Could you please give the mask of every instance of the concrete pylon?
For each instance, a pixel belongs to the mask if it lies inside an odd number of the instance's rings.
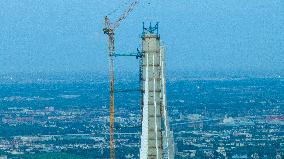
[[[142,51],[143,55],[142,60],[142,78],[143,82],[142,86],[143,92],[143,100],[142,104],[143,108],[141,144],[140,153],[140,159],[155,159],[174,158],[173,143],[173,135],[169,127],[166,105],[165,72],[164,47],[160,43],[160,37],[157,32],[155,33],[154,31],[158,31],[158,27],[157,23],[155,27],[150,26],[148,29],[143,26],[142,41]]]

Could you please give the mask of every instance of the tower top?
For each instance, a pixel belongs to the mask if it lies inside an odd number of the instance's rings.
[[[159,23],[157,22],[153,27],[151,22],[149,26],[150,27],[145,27],[145,23],[143,21],[143,28],[142,37],[146,34],[154,34],[158,35],[159,33]]]

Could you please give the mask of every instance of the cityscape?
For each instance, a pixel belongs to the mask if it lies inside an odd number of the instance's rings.
[[[36,1],[32,0],[20,1],[0,1],[0,46],[0,159],[284,159],[284,14],[284,0],[214,1],[207,0],[197,1],[182,0],[176,1],[138,0],[103,1],[83,0]]]
[[[280,77],[268,78],[189,78],[169,79],[167,84],[168,94],[168,104],[170,123],[174,130],[175,152],[175,158],[274,158],[281,159],[284,154],[284,120],[283,116],[284,94],[284,79]],[[0,114],[0,153],[2,158],[30,158],[42,155],[61,155],[67,158],[108,158],[109,152],[109,122],[107,81],[102,81],[103,77],[95,77],[91,75],[77,76],[59,79],[60,76],[54,76],[52,80],[42,78],[27,78],[17,79],[17,77],[2,76],[0,101],[1,105]],[[141,132],[141,109],[139,103],[139,92],[116,93],[115,135],[116,153],[117,158],[138,158]],[[138,85],[134,77],[130,76],[118,81],[117,88],[130,88]]]

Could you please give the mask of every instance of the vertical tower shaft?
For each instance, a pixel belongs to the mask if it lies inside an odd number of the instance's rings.
[[[165,73],[164,47],[160,43],[160,37],[158,34],[158,23],[153,28],[150,23],[150,28],[145,28],[143,25],[142,44],[142,49],[143,53],[142,62],[142,85],[143,93],[142,112],[143,110],[142,119],[142,133],[141,138],[140,159],[170,159],[174,158],[173,145],[173,135],[169,127],[166,105]]]
[[[140,158],[147,159],[149,158],[158,159],[162,158],[162,146],[161,117],[161,79],[160,50],[160,38],[158,34],[147,33],[142,36],[142,49],[144,56],[142,57],[143,81],[143,91],[144,89],[143,98],[143,113],[142,126],[141,147]]]

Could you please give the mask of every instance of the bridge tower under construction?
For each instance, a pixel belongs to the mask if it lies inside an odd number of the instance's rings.
[[[168,117],[167,112],[166,91],[165,68],[165,49],[162,45],[160,41],[160,36],[158,32],[158,23],[153,26],[151,25],[146,29],[143,23],[142,44],[142,54],[143,54],[140,65],[141,69],[141,78],[142,100],[142,133],[141,138],[140,159],[170,159],[174,158],[174,147],[173,134],[170,130]]]

